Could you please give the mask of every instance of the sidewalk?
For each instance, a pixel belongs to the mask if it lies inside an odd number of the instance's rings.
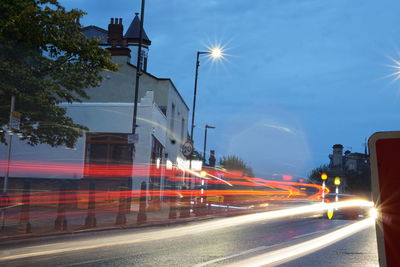
[[[4,224],[4,229],[0,231],[0,242],[11,240],[62,234],[69,234],[90,231],[99,231],[139,227],[144,227],[158,225],[165,225],[188,222],[188,221],[201,220],[227,215],[226,211],[220,209],[221,212],[207,215],[197,216],[191,212],[189,216],[185,218],[180,218],[179,206],[177,209],[177,216],[173,219],[169,219],[170,212],[169,203],[160,203],[159,209],[147,209],[146,213],[147,221],[138,225],[139,204],[134,204],[130,207],[132,211],[126,214],[126,224],[117,226],[116,222],[118,211],[117,209],[104,207],[95,210],[94,216],[96,220],[96,227],[91,227],[85,226],[85,220],[88,215],[88,209],[81,209],[75,208],[66,209],[65,213],[66,225],[66,230],[55,230],[55,223],[57,216],[57,208],[53,207],[41,207],[35,206],[29,208],[29,218],[30,230],[26,232],[27,228],[25,223],[21,219],[21,205],[11,207],[7,209]],[[233,210],[230,213],[234,214],[238,212]]]

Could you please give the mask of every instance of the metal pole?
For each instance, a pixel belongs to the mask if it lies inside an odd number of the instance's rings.
[[[3,184],[3,192],[4,202],[8,201],[7,194],[8,189],[9,169],[11,156],[12,138],[12,114],[15,108],[15,96],[11,96],[11,103],[9,120],[8,131],[8,142],[7,159],[7,163]],[[3,207],[3,208],[0,215],[1,219],[1,225],[2,223],[1,229],[3,230],[5,229],[5,225],[6,207]]]
[[[195,111],[196,103],[197,89],[198,75],[198,71],[200,64],[199,58],[200,54],[199,50],[197,53],[196,62],[195,80],[194,87],[193,103],[192,108],[192,118],[191,129],[190,138],[194,148],[194,131],[195,123],[194,125],[195,119]],[[191,170],[192,166],[192,154],[190,156],[189,167]]]
[[[136,126],[137,116],[137,111],[138,97],[140,82],[140,77],[142,73],[141,70],[141,60],[143,32],[144,15],[145,1],[146,0],[142,0],[141,7],[140,25],[139,34],[138,52],[137,57],[137,65],[135,85],[134,107],[133,120],[132,129],[132,133],[135,134],[137,125]]]
[[[135,86],[134,105],[133,110],[132,133],[135,137],[137,124],[138,102],[138,98],[140,82],[140,77],[142,73],[141,70],[141,59],[143,36],[144,13],[145,7],[145,0],[142,0],[141,5],[140,24],[138,49],[137,58],[136,75]],[[126,203],[128,212],[130,211],[131,199],[131,193],[130,191],[129,193]],[[135,143],[132,143],[132,163],[134,163],[135,155],[136,151],[135,147]],[[132,191],[133,187],[133,183],[131,182],[129,187],[131,192]]]
[[[204,142],[203,155],[203,163],[206,164],[206,157],[205,159],[206,155],[206,149],[207,137],[207,133],[208,125],[206,125],[205,128]]]
[[[322,186],[322,203],[326,202],[325,201],[325,181],[323,181]]]
[[[6,194],[7,192],[8,186],[9,170],[11,155],[12,135],[12,113],[14,112],[15,106],[15,96],[12,96],[11,99],[11,104],[9,122],[8,131],[9,136],[8,137],[8,146],[7,159],[7,163],[6,170],[3,183],[3,193]]]

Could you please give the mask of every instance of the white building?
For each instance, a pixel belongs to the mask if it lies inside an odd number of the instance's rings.
[[[97,37],[101,39],[101,44],[112,53],[112,60],[118,64],[119,69],[115,72],[103,72],[103,83],[97,88],[89,88],[87,92],[90,98],[82,103],[62,104],[66,107],[68,116],[72,117],[74,122],[84,125],[89,128],[78,141],[74,149],[67,149],[63,147],[50,147],[47,143],[32,147],[14,137],[11,157],[12,161],[23,161],[40,162],[51,166],[64,166],[62,173],[55,167],[54,171],[25,173],[14,168],[10,168],[10,177],[81,179],[85,178],[94,164],[101,164],[105,165],[116,164],[134,165],[165,164],[172,165],[186,160],[181,152],[181,145],[187,138],[188,107],[171,80],[167,78],[159,78],[147,72],[147,65],[148,49],[151,43],[144,32],[144,46],[142,72],[140,83],[137,125],[138,140],[135,146],[135,153],[132,153],[132,132],[136,66],[130,62],[136,62],[139,20],[137,14],[123,37],[122,19],[112,19],[108,31],[95,26],[87,26],[81,30],[88,38]],[[145,181],[153,188],[162,190],[165,183],[163,177],[153,178],[142,172],[140,178],[133,178],[133,189],[139,190],[141,181]],[[6,146],[0,145],[1,158],[6,159]],[[128,46],[133,46],[132,54]],[[132,154],[135,155],[132,163]]]

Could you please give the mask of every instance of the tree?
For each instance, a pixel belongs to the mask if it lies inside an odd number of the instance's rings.
[[[311,170],[311,171],[308,178],[311,182],[316,183],[322,183],[321,176],[322,173],[327,173],[329,169],[328,165],[325,164]]]
[[[252,168],[247,165],[242,159],[236,156],[232,155],[224,157],[223,156],[220,160],[220,165],[226,169],[229,170],[243,171],[243,176],[254,177],[254,174]]]
[[[86,13],[76,9],[68,11],[55,0],[1,0],[0,6],[0,129],[4,129],[9,122],[10,100],[12,95],[16,97],[16,110],[22,114],[21,123],[21,131],[22,139],[27,141],[31,145],[46,143],[52,146],[65,145],[72,148],[83,131],[87,129],[85,126],[74,123],[72,119],[66,115],[66,109],[58,105],[63,102],[79,102],[89,97],[85,92],[85,88],[98,86],[101,81],[100,72],[106,70],[115,71],[117,66],[110,61],[110,55],[108,51],[99,47],[97,39],[88,39],[80,32],[81,26],[78,20]],[[0,142],[5,143],[5,132],[0,130]]]

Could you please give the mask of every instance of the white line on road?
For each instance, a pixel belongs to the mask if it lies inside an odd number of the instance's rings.
[[[258,247],[235,254],[228,256],[223,257],[208,261],[200,264],[194,265],[194,267],[200,267],[215,263],[221,261],[232,258],[236,257],[250,253],[254,252],[268,248],[267,246],[262,246]]]
[[[296,239],[304,237],[315,234],[320,233],[325,231],[319,230],[319,231],[308,233],[307,233],[300,235],[295,236],[291,239]]]

